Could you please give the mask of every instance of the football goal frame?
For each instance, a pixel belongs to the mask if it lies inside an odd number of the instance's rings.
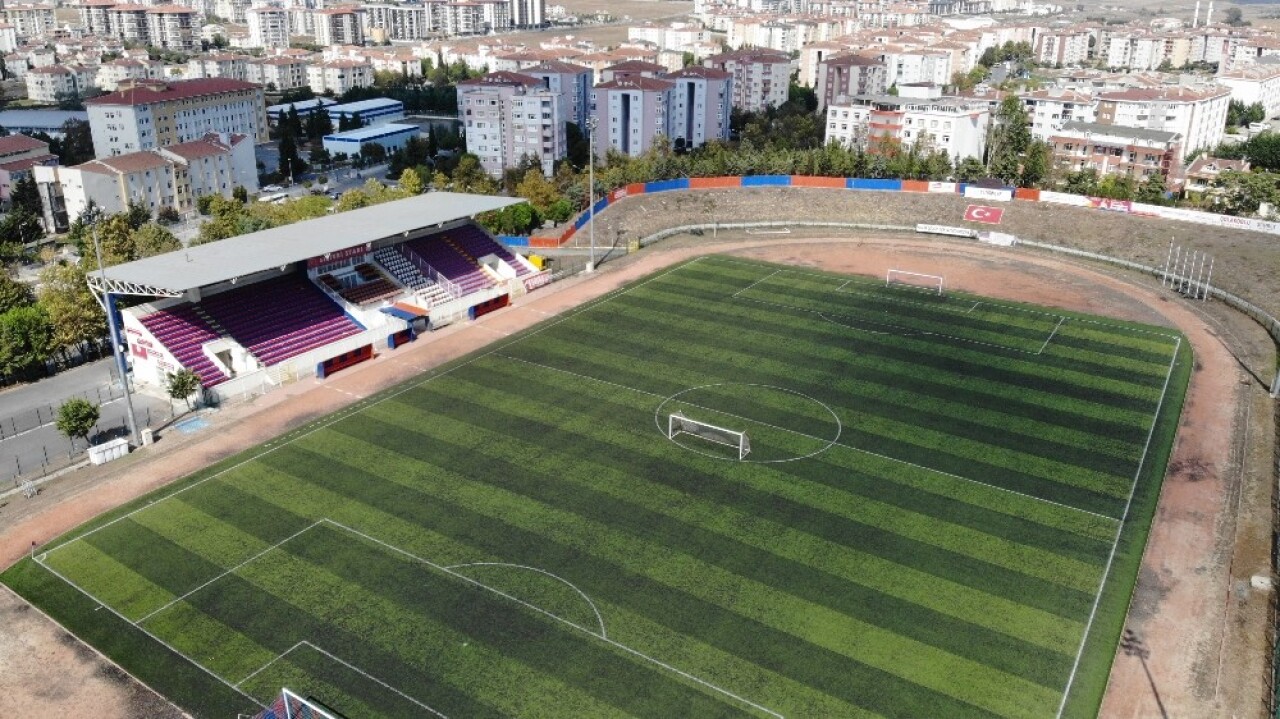
[[[945,280],[944,276],[914,272],[891,268],[886,271],[885,284],[886,288],[899,285],[912,289],[925,290],[940,296],[944,295]]]
[[[682,434],[688,434],[713,443],[733,448],[737,451],[737,458],[742,461],[751,453],[751,447],[749,437],[745,431],[739,431],[721,427],[687,417],[678,412],[672,412],[668,418],[668,439],[674,441],[676,437]]]
[[[257,715],[255,719],[347,719],[332,710],[283,686],[279,695],[271,705]]]

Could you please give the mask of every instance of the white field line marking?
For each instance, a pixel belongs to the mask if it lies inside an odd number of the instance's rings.
[[[593,611],[600,626],[599,638],[607,638],[606,626],[601,613],[595,603],[586,593],[571,582],[547,570],[532,566],[500,562],[474,562],[448,566],[444,569],[451,571],[472,567],[498,567],[513,568],[531,571],[545,575],[568,586],[584,600]]]
[[[1148,434],[1145,446],[1132,482],[1112,547],[1110,551],[1078,650],[1058,708],[1056,716],[1060,719],[1065,708],[1074,679],[1077,673],[1086,643],[1102,597],[1122,532],[1128,517],[1136,487],[1142,473],[1160,415],[1174,368],[1176,364],[1181,343],[1179,338],[1170,361],[1163,388]]]
[[[98,604],[100,608],[105,608],[123,621],[130,624],[153,640],[175,654],[184,658],[194,666],[248,699],[255,705],[262,708],[266,706],[207,667],[187,655],[145,628],[138,625],[79,585],[48,565],[45,561],[46,557],[43,552],[40,556],[32,557],[34,561],[46,570],[80,592],[92,601]]]
[[[972,313],[974,309],[978,307],[982,304],[979,300],[978,302],[974,302],[973,306],[968,309],[965,313],[966,314]]]
[[[407,551],[333,520],[325,519],[325,521],[374,543],[502,597],[587,634],[617,649],[624,651],[743,704],[777,719],[786,719],[782,715],[734,693],[607,637],[603,637],[588,629],[525,601],[483,583],[417,556]]]
[[[140,624],[178,603],[185,600],[194,594],[270,552],[276,550],[286,543],[296,538],[320,524],[319,520],[257,553],[169,602],[140,618],[134,624]]]
[[[498,334],[502,336],[507,337],[512,334],[509,332],[490,327],[484,323],[475,322],[473,326]]]
[[[1168,340],[1181,340],[1178,335],[1156,330],[1134,327],[1107,320],[1104,318],[1078,317],[1072,319],[1078,323],[1084,323],[1116,328],[1137,334],[1147,334],[1162,337]],[[984,299],[981,304],[997,307],[1014,312],[1045,315],[1052,317],[1062,316],[1057,313],[1040,310]],[[865,296],[896,303],[939,308],[938,303],[929,303],[915,302],[881,294],[844,290],[843,294],[852,294]],[[775,272],[822,279],[831,282],[839,280],[839,276],[822,274],[789,268],[784,268]],[[721,256],[714,256],[709,264],[722,263],[732,264],[761,269],[765,269],[762,265]],[[842,287],[851,283],[866,286],[881,287],[880,283],[858,278],[845,281]]]
[[[689,406],[714,412],[806,438],[814,441],[825,442],[859,453],[922,470],[928,472],[1032,500],[1089,515],[1112,522],[1121,522],[1117,518],[996,485],[878,453],[839,442],[813,436],[790,428],[780,427],[751,418],[741,416],[721,410],[685,402]],[[600,383],[637,393],[666,399],[664,395],[585,375],[576,372],[510,356],[498,354],[497,357],[527,364],[551,371],[563,373],[583,379]]]
[[[260,667],[236,682],[233,686],[239,687],[271,666],[307,642],[304,640],[296,643],[292,646],[265,663]]]
[[[1062,316],[1042,345],[1035,354],[1038,355],[1042,354],[1059,329],[1067,318]]]
[[[700,256],[652,276],[634,285],[611,291],[570,311],[523,336],[502,344],[422,380],[380,397],[375,400],[367,397],[326,417],[290,431],[262,445],[264,450],[229,467],[188,485],[45,551],[44,554],[52,553],[127,519],[135,514],[181,494],[205,483],[242,468],[283,447],[321,431],[370,407],[382,404],[465,367],[558,325],[576,316],[703,260],[705,256]]]
[[[299,642],[324,655],[328,658],[346,667],[420,707],[442,719],[449,719],[446,715],[401,691],[382,680],[320,647],[306,640]]]
[[[758,279],[747,286],[742,288],[731,295],[732,297],[736,298],[740,293],[748,291],[757,285],[769,279],[775,275],[783,271],[784,270],[778,269]]]

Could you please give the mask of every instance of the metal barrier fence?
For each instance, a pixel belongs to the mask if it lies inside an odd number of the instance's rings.
[[[0,419],[0,442],[55,423],[57,415],[57,407],[50,404]],[[100,406],[123,397],[123,390],[115,384],[76,394],[66,398],[81,397],[96,405]]]
[[[87,457],[87,446],[83,440],[77,440],[73,443],[55,429],[50,428],[44,431],[47,436],[42,439],[31,438],[25,442],[19,438],[11,438],[0,445],[0,489],[4,489],[11,485],[16,487],[24,480],[35,480],[84,461]],[[89,433],[89,445],[96,445],[129,434],[126,419],[122,418],[97,426]],[[153,412],[148,408],[139,409],[137,419],[139,428],[147,428],[167,422],[173,417],[173,413]]]

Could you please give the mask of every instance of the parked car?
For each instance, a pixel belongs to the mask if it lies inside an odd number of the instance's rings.
[[[261,188],[261,192],[279,192],[283,190],[281,186],[273,184]]]

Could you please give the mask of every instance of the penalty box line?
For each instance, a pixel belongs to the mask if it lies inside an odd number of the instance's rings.
[[[442,719],[449,719],[445,714],[409,695],[370,673],[311,642],[306,640],[301,640],[233,685],[239,687],[300,648],[308,648],[376,683],[385,689],[409,701],[433,715]]]
[[[1102,318],[1090,317],[1071,317],[1072,322],[1119,329],[1136,334],[1153,335],[1171,341],[1179,341],[1179,336],[1156,330],[1133,327]],[[880,287],[879,283],[859,278],[844,280],[840,287],[832,290],[844,294],[867,296],[901,304],[916,305],[936,309],[938,305],[865,292],[858,292],[840,289],[850,284]],[[990,306],[1013,312],[1044,315],[1048,317],[1064,317],[1058,313],[1035,309],[984,298],[979,304]],[[791,268],[782,268],[772,274],[787,274],[821,279],[830,282],[841,281],[841,276],[828,275]],[[759,264],[737,260],[722,256],[711,257],[711,265],[718,262],[759,269],[765,269]],[[972,311],[975,307],[971,307],[961,315]],[[768,278],[761,278],[757,284]],[[740,292],[745,292],[747,288],[743,288]]]
[[[844,448],[854,452],[925,471],[931,473],[1042,503],[1081,513],[1112,522],[1122,522],[1118,518],[1066,504],[944,471],[839,442],[821,438],[793,429],[779,426],[733,413],[688,402],[681,402],[688,406],[713,412],[808,439]],[[649,396],[666,399],[665,395],[586,375],[573,371],[507,355],[498,354],[496,357],[522,363],[586,380]]]
[[[1040,356],[1068,317],[1046,313],[1050,317],[1058,317],[1058,322],[1041,346],[1035,351],[1006,345],[904,326],[890,322],[879,321],[845,314],[835,311],[826,311],[756,298],[740,296],[745,292],[785,270],[778,270],[731,294],[730,298],[789,309],[812,314],[832,324],[867,333],[901,337],[919,336],[936,337],[986,347],[1021,353],[1031,356]],[[886,299],[901,304],[936,309],[934,305],[892,299],[866,293],[846,291],[836,288],[835,292],[848,295]],[[895,332],[882,331],[853,327],[834,321],[831,316],[850,319],[855,322],[899,330]],[[967,312],[952,312],[948,310],[943,314],[967,314]]]

